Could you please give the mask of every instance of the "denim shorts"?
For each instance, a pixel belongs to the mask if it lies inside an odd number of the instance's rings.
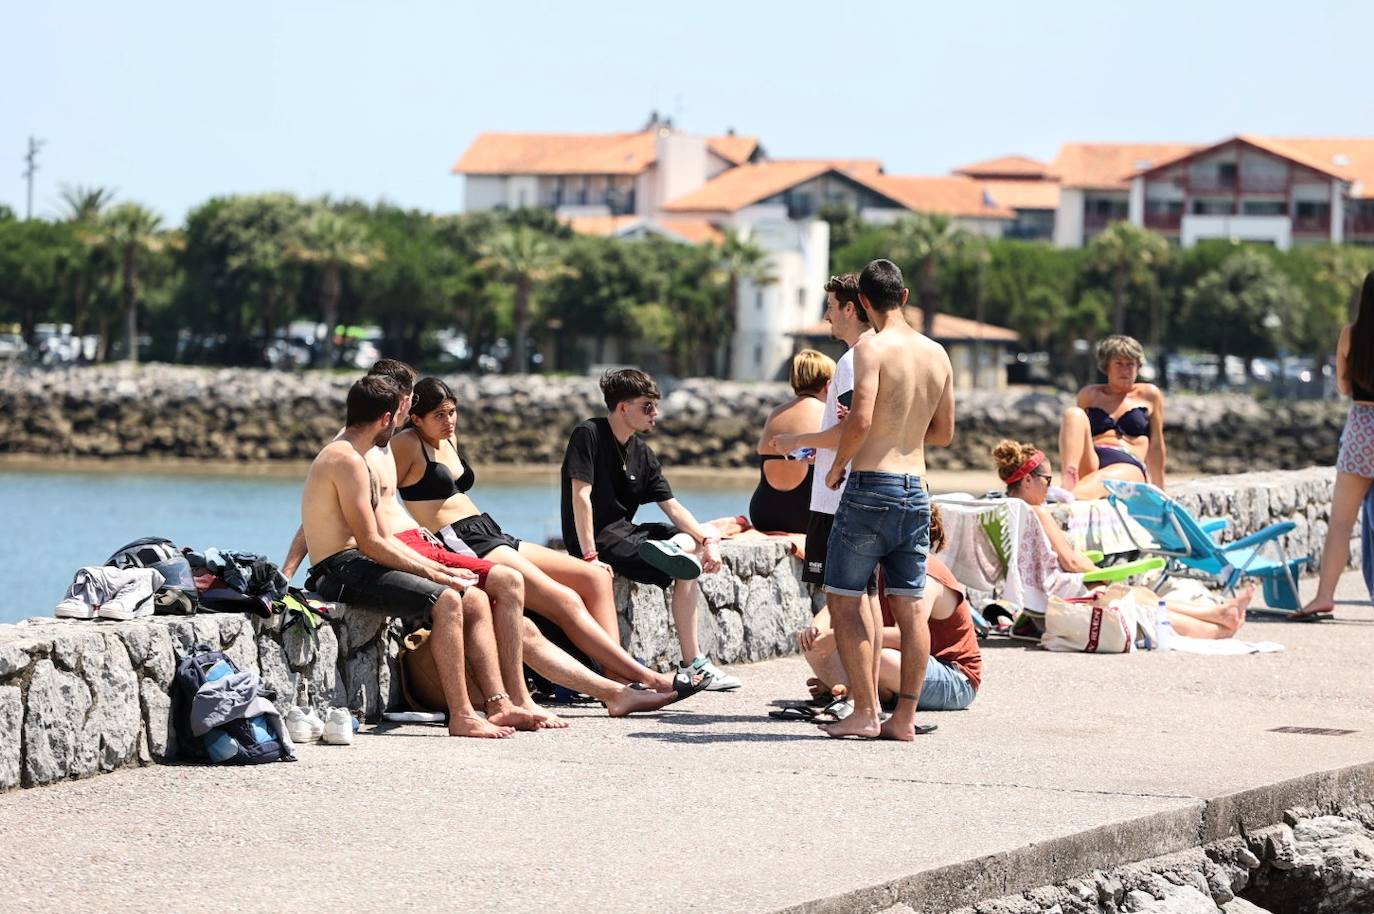
[[[924,590],[929,549],[930,502],[920,476],[884,472],[857,471],[850,474],[827,545],[825,572],[825,589],[827,593],[846,596],[862,596],[875,569],[881,565],[885,573],[885,591],[892,596],[920,597]]]
[[[927,663],[924,681],[918,704],[918,711],[938,711],[961,710],[967,708],[976,696],[976,692],[966,675],[955,666],[943,663],[932,656]]]

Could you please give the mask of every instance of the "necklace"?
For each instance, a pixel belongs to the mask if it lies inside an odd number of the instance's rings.
[[[636,482],[636,476],[630,473],[628,467],[628,450],[631,439],[626,441],[623,445],[617,442],[618,449],[623,471],[624,471],[629,482],[633,483]]]

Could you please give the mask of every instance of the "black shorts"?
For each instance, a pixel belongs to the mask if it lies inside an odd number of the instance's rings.
[[[807,528],[804,550],[805,556],[801,581],[819,588],[824,586],[825,566],[828,542],[834,521],[835,515],[811,510]],[[866,590],[869,595],[877,595],[877,570],[869,580]]]
[[[322,560],[311,567],[306,580],[306,589],[315,591],[327,600],[355,604],[361,609],[377,611],[410,622],[424,621],[430,617],[432,607],[448,588],[443,585],[409,573],[387,568],[375,562],[356,549],[347,549]]]
[[[639,545],[648,540],[667,540],[681,532],[675,525],[656,523],[634,524],[627,520],[610,525],[596,534],[596,545],[599,560],[611,566],[615,573],[637,582],[666,588],[672,581],[671,577],[639,558]]]
[[[460,539],[480,558],[484,558],[488,553],[501,546],[508,546],[518,551],[520,540],[505,533],[489,514],[483,513],[463,518],[450,524],[446,529],[451,530]]]

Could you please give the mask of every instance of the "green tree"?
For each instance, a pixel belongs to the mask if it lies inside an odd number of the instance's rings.
[[[102,218],[103,232],[107,244],[115,253],[120,264],[121,288],[126,320],[127,360],[136,364],[138,360],[138,310],[140,291],[140,268],[145,257],[166,247],[169,239],[161,229],[161,220],[158,215],[136,203],[127,202],[111,208]]]
[[[478,246],[482,256],[479,264],[499,282],[507,285],[512,292],[514,338],[512,350],[514,370],[523,373],[529,370],[528,350],[530,329],[538,303],[535,297],[536,289],[562,276],[571,275],[571,268],[564,262],[562,244],[556,239],[528,225],[512,225],[499,229]]]
[[[323,367],[333,367],[335,359],[334,338],[339,320],[339,305],[343,289],[343,276],[346,269],[363,270],[378,262],[384,256],[381,248],[373,241],[366,222],[355,216],[336,213],[319,203],[300,226],[296,241],[288,253],[296,261],[317,266],[319,271],[319,303],[321,319],[326,328],[316,363]]]
[[[72,225],[37,219],[29,220],[7,219],[0,222],[0,322],[20,323],[23,336],[32,344],[35,324],[50,317],[52,307],[63,289],[64,273],[81,249]]]
[[[60,190],[66,221],[73,226],[80,245],[72,251],[72,267],[68,272],[67,298],[70,304],[70,316],[77,336],[83,336],[88,322],[94,322],[98,335],[96,361],[104,361],[108,353],[110,316],[115,303],[111,300],[110,287],[117,275],[118,261],[106,243],[104,216],[114,198],[114,191],[108,188],[65,185]]]
[[[1251,357],[1273,354],[1278,329],[1303,308],[1300,291],[1265,255],[1252,249],[1241,249],[1230,256],[1217,268],[1203,276],[1186,297],[1186,306],[1190,324],[1199,341],[1206,341],[1220,358],[1223,369],[1227,355],[1238,355],[1245,358],[1247,375]]]
[[[916,275],[917,300],[923,315],[922,332],[929,336],[933,334],[934,320],[940,309],[940,271],[959,257],[962,250],[971,243],[972,237],[964,230],[958,227],[950,216],[940,213],[917,213],[894,224],[893,259]]]
[[[1169,251],[1167,242],[1158,234],[1125,221],[1117,221],[1094,237],[1088,247],[1089,266],[1108,279],[1112,298],[1112,327],[1114,333],[1125,333],[1128,301],[1132,295],[1146,299],[1156,287],[1156,273],[1167,260]]]

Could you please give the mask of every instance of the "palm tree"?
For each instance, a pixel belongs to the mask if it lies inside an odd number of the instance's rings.
[[[899,221],[895,227],[895,253],[901,260],[914,267],[918,273],[917,296],[923,317],[922,332],[927,336],[932,336],[935,317],[939,310],[939,272],[942,266],[960,255],[961,250],[970,243],[972,237],[968,232],[956,225],[950,216],[942,213],[918,213]]]
[[[1109,226],[1089,242],[1089,262],[1100,272],[1110,277],[1113,308],[1113,333],[1120,334],[1125,333],[1125,317],[1128,287],[1147,284],[1168,255],[1168,245],[1161,235],[1125,221],[1118,221]]]
[[[365,269],[383,258],[382,249],[372,241],[366,225],[355,217],[337,213],[321,205],[303,223],[297,239],[288,251],[288,256],[297,261],[319,265],[321,273],[319,296],[321,318],[326,328],[317,360],[319,367],[332,367],[334,360],[334,336],[338,322],[344,268]]]
[[[160,230],[161,220],[158,215],[135,203],[130,202],[114,207],[103,218],[105,242],[121,260],[122,294],[126,315],[126,327],[128,350],[126,357],[131,363],[137,363],[137,313],[140,259],[144,254],[161,250],[166,244],[166,238]]]
[[[708,344],[717,343],[717,352],[729,352],[731,347],[736,311],[740,306],[739,300],[740,284],[746,280],[755,286],[771,285],[777,281],[771,271],[768,252],[751,241],[728,229],[721,244],[714,246],[710,257],[712,280],[726,288],[728,299],[724,306],[716,309],[699,324],[695,336]],[[712,365],[706,367],[709,374],[720,375],[717,358],[712,358]]]
[[[562,277],[575,275],[575,271],[564,262],[562,246],[557,240],[544,233],[526,225],[513,225],[499,229],[478,245],[479,267],[490,272],[497,281],[511,286],[513,293],[513,310],[514,338],[512,350],[513,364],[518,372],[528,372],[528,337],[533,316],[531,312],[534,292],[538,286]]]
[[[103,362],[108,349],[109,311],[97,298],[104,291],[99,289],[112,272],[102,222],[103,215],[115,197],[114,189],[64,184],[59,190],[64,206],[65,220],[76,227],[76,234],[82,245],[81,249],[72,253],[75,261],[71,274],[72,319],[78,338],[84,334],[84,322],[95,310],[95,321],[99,331],[99,340],[96,359]]]

